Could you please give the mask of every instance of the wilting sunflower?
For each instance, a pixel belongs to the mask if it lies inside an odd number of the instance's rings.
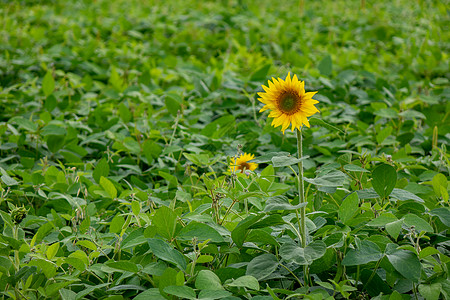
[[[281,125],[283,134],[286,129],[292,124],[292,131],[296,128],[300,129],[304,125],[310,127],[307,117],[308,117],[320,111],[313,105],[319,102],[311,98],[318,92],[305,92],[304,85],[304,81],[299,81],[295,74],[291,80],[290,74],[289,72],[285,80],[272,78],[272,83],[269,79],[268,83],[269,87],[262,85],[262,86],[265,91],[257,94],[262,98],[257,99],[266,105],[259,111],[261,112],[270,109],[269,117],[273,118],[272,126],[277,127]]]
[[[229,170],[231,172],[236,172],[240,171],[241,173],[245,173],[246,170],[254,171],[257,167],[259,165],[255,163],[251,163],[247,162],[255,158],[255,156],[252,154],[249,154],[245,153],[236,158],[236,162],[234,157],[232,158],[230,163]]]

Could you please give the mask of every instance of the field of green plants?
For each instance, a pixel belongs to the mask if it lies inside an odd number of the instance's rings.
[[[450,2],[426,0],[358,1],[289,1],[247,0],[197,1],[90,0],[64,1],[0,1],[0,299],[225,299],[401,299],[450,300],[450,225],[449,188],[450,156],[447,151],[450,139]],[[318,111],[301,130],[303,157],[299,158],[297,132],[274,127],[259,98],[270,80],[285,79],[289,72],[305,82],[305,92],[318,92],[314,97]]]

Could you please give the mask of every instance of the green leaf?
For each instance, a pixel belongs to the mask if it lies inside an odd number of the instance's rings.
[[[369,172],[369,171],[359,166],[351,164],[347,164],[342,167],[347,171],[356,172]]]
[[[236,244],[238,247],[242,247],[243,244],[245,240],[249,230],[249,227],[261,219],[264,215],[265,214],[261,214],[257,215],[251,215],[246,218],[238,223],[238,224],[234,229],[231,234],[232,239]]]
[[[60,242],[56,242],[48,247],[46,253],[47,258],[50,260],[55,256],[59,249],[60,244],[58,243]]]
[[[258,82],[262,81],[267,78],[266,77],[272,65],[273,64],[269,63],[256,70],[251,76],[250,79],[250,81],[254,81]]]
[[[339,217],[341,221],[345,224],[354,217],[357,212],[359,208],[359,199],[357,193],[353,192],[346,197],[339,208]]]
[[[373,261],[377,261],[382,258],[383,255],[378,245],[370,241],[363,240],[360,245],[359,249],[350,249],[346,254],[342,262],[343,265],[348,266],[361,265],[366,264]]]
[[[275,196],[273,197],[269,197],[266,201],[266,205],[264,209],[265,212],[268,212],[280,210],[285,210],[289,211],[290,210],[294,210],[298,209],[307,205],[307,203],[300,203],[296,205],[294,205],[290,204],[288,198],[284,196]]]
[[[47,97],[52,94],[55,88],[55,82],[53,78],[51,70],[48,70],[42,81],[42,91],[43,91],[45,96]]]
[[[401,275],[410,280],[417,283],[419,281],[422,268],[419,260],[416,255],[411,252],[407,250],[403,250],[395,250],[386,255],[389,261],[393,266]]]
[[[376,227],[378,227],[385,226],[386,224],[394,222],[398,220],[392,213],[382,213],[380,216],[366,224],[369,226]]]
[[[265,227],[281,225],[286,223],[281,216],[282,215],[277,214],[273,214],[268,216],[252,225],[248,228],[251,229],[263,228]]]
[[[55,153],[59,150],[64,146],[65,138],[65,136],[59,135],[49,135],[47,138],[47,146],[49,150],[53,153]]]
[[[170,240],[174,237],[177,221],[177,216],[168,206],[163,206],[157,209],[153,217],[153,223],[157,229],[157,233],[166,239]]]
[[[391,222],[386,224],[385,227],[386,230],[390,236],[396,240],[397,240],[401,230],[403,222],[403,220],[396,220],[398,221]]]
[[[113,233],[117,233],[121,232],[123,226],[125,222],[125,221],[124,217],[119,214],[117,214],[111,221],[109,231]]]
[[[433,216],[437,216],[442,222],[444,224],[448,227],[450,227],[450,209],[446,207],[440,207],[442,208],[437,208],[430,211],[429,214]]]
[[[411,200],[413,200],[422,203],[424,202],[424,200],[412,193],[408,191],[402,189],[394,188],[391,193],[389,197],[404,201]]]
[[[279,264],[276,256],[272,254],[267,253],[258,256],[251,260],[247,266],[246,275],[250,275],[254,277],[258,280],[262,280],[274,272],[277,268]]]
[[[326,245],[323,241],[319,240],[313,242],[309,244],[304,248],[299,247],[294,241],[289,241],[283,244],[280,248],[279,253],[283,260],[289,262],[293,262],[300,265],[310,265],[314,260],[318,259],[323,256],[326,252]]]
[[[208,225],[192,221],[179,232],[176,239],[191,241],[194,237],[198,239],[198,241],[202,241],[211,240],[211,242],[215,242],[219,243],[224,242],[223,237],[214,229]]]
[[[318,65],[318,69],[322,75],[329,77],[332,73],[332,60],[330,55],[327,55],[320,61]]]
[[[431,255],[438,254],[440,254],[440,252],[436,249],[432,247],[427,247],[423,249],[422,249],[419,254],[419,258],[422,259]]]
[[[397,180],[397,174],[395,170],[392,166],[386,164],[382,164],[376,168],[372,173],[372,185],[374,189],[381,198],[385,198],[390,195],[396,184]]]
[[[101,176],[100,179],[100,184],[110,197],[110,198],[114,199],[117,198],[117,191],[114,185],[110,180],[103,176]]]
[[[155,256],[165,261],[172,263],[182,270],[186,270],[186,261],[183,255],[179,251],[174,249],[166,242],[162,240],[156,239],[148,239],[148,243],[151,250]]]
[[[99,183],[102,176],[106,178],[109,174],[109,172],[110,168],[106,158],[102,158],[97,164],[93,172],[93,177],[96,182]]]
[[[198,299],[209,300],[219,299],[231,296],[232,294],[233,293],[223,290],[201,290],[198,296]]]
[[[446,176],[440,173],[438,173],[433,177],[432,182],[433,189],[435,193],[438,197],[442,197],[445,201],[448,201],[449,197],[447,189],[448,185],[448,182]]]
[[[216,274],[209,270],[201,270],[198,274],[196,279],[195,282],[195,286],[197,289],[204,290],[222,290],[224,289],[219,278]]]
[[[407,214],[404,218],[404,222],[408,227],[414,226],[415,230],[419,233],[422,231],[429,232],[434,232],[434,231],[431,225],[429,224],[423,219],[414,214]]]
[[[165,101],[166,106],[170,114],[174,115],[172,116],[177,116],[178,111],[182,111],[181,110],[182,97],[179,95],[173,92],[170,92],[166,94]]]
[[[302,157],[301,159],[296,158],[292,156],[276,156],[272,158],[273,167],[283,167],[287,166],[294,165],[308,158],[309,156]]]
[[[254,290],[259,290],[259,284],[258,280],[254,277],[249,275],[245,275],[238,278],[227,284],[227,286],[239,287],[243,287]]]
[[[97,250],[97,246],[92,242],[88,240],[80,240],[75,244],[83,247],[84,247],[93,251],[95,251]]]
[[[48,279],[53,278],[56,274],[56,265],[48,261],[41,259],[32,259],[28,264],[28,266],[36,266],[40,268],[47,278]]]
[[[255,158],[255,159],[249,161],[251,162],[261,164],[261,163],[265,163],[272,162],[272,158],[275,157],[281,157],[290,155],[289,152],[271,152],[260,156]]]
[[[134,273],[136,273],[140,270],[139,269],[136,264],[130,261],[122,260],[120,261],[109,261],[105,263],[108,267],[118,270],[122,271],[126,271]]]
[[[311,117],[310,119],[309,117],[309,123],[312,125],[317,125],[327,129],[333,132],[344,133],[342,130],[328,123],[321,119],[315,117]]]
[[[195,291],[191,288],[186,286],[180,286],[172,285],[164,288],[164,292],[168,294],[173,295],[177,297],[179,297],[183,299],[197,299]]]
[[[435,283],[431,284],[420,284],[418,287],[418,289],[420,293],[425,299],[426,300],[438,300],[439,298],[440,293],[442,285],[439,283]]]
[[[331,187],[336,187],[343,186],[344,183],[347,177],[343,172],[339,171],[333,171],[331,172],[326,174],[312,179],[304,177],[304,181],[318,186]]]

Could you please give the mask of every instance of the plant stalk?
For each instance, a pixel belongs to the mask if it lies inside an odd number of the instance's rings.
[[[300,220],[299,227],[300,231],[302,248],[305,248],[307,244],[306,235],[305,216],[306,218],[306,207],[304,206],[300,208]],[[298,170],[299,168],[297,179],[298,177],[298,185],[299,203],[304,203],[306,202],[304,194],[303,168],[303,162],[300,160],[298,163]],[[302,133],[300,129],[296,129],[297,137],[298,159],[301,159],[303,154],[302,151]],[[303,270],[305,286],[309,286],[309,277],[308,266],[304,265]]]
[[[299,170],[297,178],[298,178],[298,185],[299,203],[305,203],[304,192],[303,169],[303,163],[301,160],[298,164],[298,168]],[[305,248],[306,246],[306,228],[305,223],[306,207],[301,207],[300,210],[300,220],[299,229],[302,239],[301,244],[302,242],[302,247]],[[297,129],[297,139],[298,155],[298,159],[302,159],[302,135],[301,130]]]

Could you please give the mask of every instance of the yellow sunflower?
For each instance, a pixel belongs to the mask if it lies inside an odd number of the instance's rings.
[[[234,157],[232,158],[230,163],[229,170],[231,172],[235,172],[239,171],[244,174],[246,170],[254,171],[257,167],[259,165],[255,163],[251,163],[247,162],[255,158],[255,156],[252,154],[249,154],[245,153],[237,157],[236,162]]]
[[[305,92],[304,85],[304,81],[299,81],[296,75],[293,76],[291,80],[290,71],[285,80],[272,78],[272,83],[269,79],[268,83],[269,87],[262,85],[262,86],[265,91],[257,94],[262,98],[257,99],[266,105],[259,111],[261,112],[270,109],[269,117],[273,119],[271,126],[277,127],[281,125],[282,134],[292,123],[292,131],[296,128],[300,129],[304,125],[310,127],[307,117],[308,117],[320,111],[313,105],[318,103],[318,101],[311,98],[318,92]]]

